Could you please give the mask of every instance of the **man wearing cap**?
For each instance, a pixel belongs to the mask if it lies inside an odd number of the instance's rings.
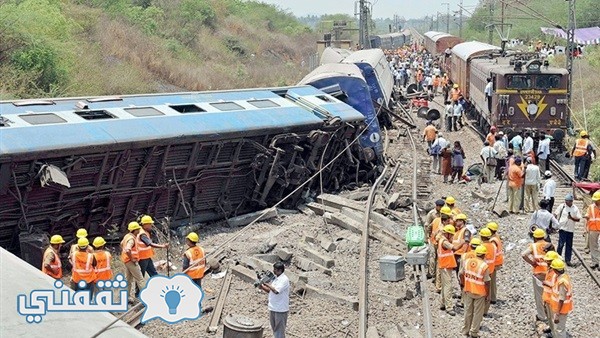
[[[480,157],[482,160],[484,167],[484,176],[487,183],[493,183],[496,170],[497,161],[496,157],[497,153],[496,151],[486,139],[483,145],[484,145],[480,152]]]
[[[530,218],[528,225],[529,225],[530,229],[536,228],[540,228],[544,230],[547,234],[546,241],[551,242],[549,234],[555,232],[559,227],[559,223],[556,217],[551,213],[547,209],[548,200],[543,200],[539,201],[539,209],[534,212]]]
[[[541,175],[539,167],[533,163],[532,164],[533,160],[530,156],[526,158],[525,177],[524,183],[525,185],[525,190],[524,199],[523,203],[525,212],[530,213],[535,211],[537,207],[538,203],[538,194],[541,183]]]
[[[84,237],[78,239],[78,251],[74,254],[73,259],[74,264],[73,266],[71,280],[71,288],[75,290],[89,290],[93,292],[93,286],[96,279],[95,269],[97,262],[93,254],[86,251],[90,243],[88,239]],[[81,282],[86,282],[83,286]]]
[[[425,219],[425,223],[427,228],[427,233],[431,233],[431,226],[433,222],[436,218],[440,217],[440,209],[445,205],[445,201],[443,199],[439,199],[435,201],[435,207],[428,212]]]
[[[554,179],[553,180],[551,171],[547,170],[546,170],[544,174],[545,181],[543,189],[543,199],[549,201],[547,211],[552,212],[555,200],[556,183]]]
[[[125,277],[127,281],[128,290],[128,294],[130,297],[130,302],[134,302],[131,296],[131,291],[134,283],[137,287],[135,295],[136,297],[146,284],[139,265],[139,251],[136,239],[142,228],[136,221],[128,223],[128,232],[121,242],[122,253],[121,251],[121,259],[125,265],[126,270],[125,273]]]
[[[484,260],[487,250],[485,246],[479,245],[474,250],[476,257],[466,258],[462,260],[459,272],[459,278],[460,282],[463,287],[465,312],[464,323],[462,330],[462,335],[469,337],[479,337],[479,331],[485,310],[486,302],[490,296],[490,277],[489,268]]]
[[[586,221],[586,227],[588,234],[588,243],[591,257],[592,261],[592,269],[596,268],[600,271],[600,252],[598,246],[598,240],[600,236],[600,191],[596,191],[592,196],[593,203],[589,205],[585,216],[583,217]]]
[[[55,279],[59,279],[62,278],[62,264],[60,258],[60,249],[65,242],[61,235],[52,235],[50,241],[50,245],[45,251],[43,257],[42,268],[42,272],[46,274]]]
[[[106,242],[103,237],[96,237],[92,243],[95,249],[93,254],[96,261],[96,278],[95,282],[100,281],[112,280],[113,276],[113,272],[111,266],[111,262],[112,256],[109,251],[105,250],[105,246]]]
[[[497,291],[496,276],[498,271],[502,266],[504,262],[504,258],[503,245],[502,241],[498,233],[499,225],[495,222],[488,222],[486,226],[491,232],[492,236],[489,241],[494,245],[495,251],[495,258],[494,263],[493,276],[491,276],[492,282],[490,285],[490,304],[496,304],[497,298]]]
[[[169,244],[168,243],[162,244],[157,244],[152,241],[151,237],[151,233],[154,222],[151,216],[145,214],[141,219],[141,226],[142,228],[136,238],[139,254],[139,263],[142,274],[143,277],[147,272],[150,277],[152,277],[158,274],[156,270],[152,259],[154,256],[154,252],[153,248],[167,248]]]
[[[503,134],[501,131],[496,134],[494,143],[493,144],[493,148],[496,152],[496,163],[497,161],[496,169],[494,175],[496,179],[501,180],[503,179],[503,173],[502,169],[506,166],[506,159],[508,155],[507,147],[503,141]]]
[[[521,255],[526,262],[532,266],[533,273],[532,276],[534,295],[537,313],[536,316],[536,320],[545,322],[548,319],[544,308],[542,299],[543,291],[543,282],[545,279],[548,268],[547,264],[544,259],[547,252],[551,251],[551,247],[545,239],[546,237],[546,232],[542,229],[538,228],[533,233],[534,242],[529,244],[526,250],[523,251]]]
[[[591,143],[589,139],[589,134],[585,131],[580,131],[580,138],[576,140],[576,142],[571,151],[570,154],[575,160],[575,169],[574,176],[577,181],[588,178],[585,172],[586,167],[591,159],[591,155],[596,156],[596,152]]]
[[[552,315],[553,327],[552,338],[566,338],[567,336],[566,323],[568,314],[573,310],[573,288],[570,276],[565,273],[565,262],[558,258],[553,260],[549,267],[556,273],[556,279],[552,291],[552,295],[550,300],[550,304]]]
[[[540,171],[549,171],[549,165],[548,158],[550,154],[550,138],[546,136],[545,132],[540,132],[538,147],[536,153],[539,161]]]
[[[495,286],[496,280],[495,268],[496,256],[496,245],[491,241],[492,233],[490,229],[486,227],[480,230],[479,235],[482,241],[482,246],[486,247],[486,254],[484,258],[485,262],[488,267],[490,275],[490,287],[487,298],[485,304],[485,308],[484,315],[488,317],[488,314],[491,302],[491,290],[497,286]]]
[[[508,209],[510,213],[519,213],[519,209],[521,202],[521,190],[523,186],[525,174],[521,166],[522,161],[520,157],[516,157],[513,164],[509,167],[507,176],[508,180]]]
[[[80,251],[79,250],[77,242],[80,238],[87,238],[88,234],[86,229],[82,228],[81,228],[76,231],[76,238],[75,243],[71,245],[68,258],[72,266],[73,264],[74,266],[74,260],[73,258],[76,252]],[[93,253],[93,249],[90,245],[89,247],[88,245],[87,252],[92,253]]]
[[[545,279],[543,282],[543,288],[542,301],[543,301],[547,317],[552,319],[552,314],[550,305],[553,287],[555,283],[557,276],[553,269],[548,269]],[[549,251],[545,254],[544,259],[549,267],[554,259],[560,258],[560,255],[555,251]],[[549,328],[545,329],[543,333],[550,333],[553,329],[553,320],[548,320]]]
[[[198,245],[199,239],[199,235],[195,232],[190,232],[186,238],[186,243],[188,247],[183,256],[183,272],[187,274],[198,286],[201,286],[201,281],[204,276],[206,264],[205,255],[203,248]]]
[[[442,233],[439,237],[438,244],[438,269],[440,270],[441,284],[441,303],[440,310],[445,310],[450,316],[455,316],[454,305],[452,299],[453,294],[452,289],[452,272],[457,266],[453,250],[452,239],[455,234],[455,229],[453,225],[448,224],[443,227]]]
[[[441,292],[441,287],[440,272],[438,264],[438,260],[437,256],[438,250],[438,243],[440,232],[445,225],[451,224],[452,220],[452,212],[450,208],[444,205],[440,210],[440,217],[434,219],[434,220],[428,228],[429,241],[431,252],[433,255],[429,260],[428,273],[430,277],[435,277],[434,281],[436,290],[438,293]]]
[[[565,197],[565,202],[559,205],[554,215],[558,219],[559,227],[559,239],[558,241],[557,252],[562,255],[563,249],[565,247],[564,257],[567,265],[572,267],[575,264],[571,263],[572,254],[573,236],[576,223],[580,221],[582,217],[581,213],[577,206],[573,203],[574,199],[573,195],[569,193]]]

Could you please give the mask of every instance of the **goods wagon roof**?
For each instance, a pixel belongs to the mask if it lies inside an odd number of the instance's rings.
[[[451,36],[450,34],[443,32],[433,31],[429,31],[425,33],[424,32],[424,36],[429,38],[433,40],[433,38],[439,35],[447,36]]]
[[[320,66],[305,76],[299,83],[299,85],[307,85],[313,82],[324,78],[335,77],[355,77],[365,81],[363,76],[359,68],[355,64],[337,63],[329,63]]]
[[[483,53],[488,52],[500,51],[502,48],[492,45],[476,41],[468,41],[470,42],[465,42],[455,45],[452,49],[452,53],[461,59],[466,61],[473,56],[480,55]]]

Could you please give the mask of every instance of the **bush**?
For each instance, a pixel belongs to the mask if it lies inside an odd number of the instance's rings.
[[[39,88],[48,93],[52,91],[54,87],[59,87],[67,76],[67,70],[59,64],[59,55],[56,51],[49,47],[41,44],[33,44],[13,54],[11,62],[15,67],[25,73],[31,73],[34,77],[34,85]]]

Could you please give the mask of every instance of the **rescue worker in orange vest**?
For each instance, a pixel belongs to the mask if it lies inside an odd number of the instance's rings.
[[[552,294],[552,290],[557,277],[556,272],[552,269],[548,269],[543,284],[543,290],[542,299],[546,313],[547,317],[551,319],[552,315],[550,305],[551,298]],[[544,257],[546,264],[550,265],[554,259],[561,258],[559,254],[555,251],[548,251]],[[548,320],[549,328],[544,329],[544,333],[550,333],[553,329],[554,324],[552,320]]]
[[[42,271],[44,273],[55,279],[59,279],[62,278],[62,264],[60,258],[60,249],[65,242],[61,235],[52,235],[50,241],[50,245],[45,251],[43,256]]]
[[[459,268],[461,260],[462,255],[467,251],[469,246],[469,242],[471,235],[468,229],[466,229],[466,223],[467,217],[463,212],[455,216],[454,226],[456,231],[453,237],[452,241],[453,249],[457,266],[455,270],[457,277],[458,277]],[[458,306],[462,308],[462,304],[459,303]]]
[[[598,240],[600,236],[600,191],[596,191],[592,196],[593,203],[588,206],[586,214],[583,218],[586,220],[586,228],[588,240],[588,244],[592,262],[591,269],[597,268],[596,269],[600,270],[600,253],[598,245]]]
[[[451,196],[447,196],[445,200],[446,204],[452,211],[452,216],[454,217],[462,212],[461,211],[458,207],[455,206],[456,202],[455,198]]]
[[[145,281],[142,275],[139,263],[139,251],[136,238],[142,227],[135,221],[128,224],[128,232],[121,242],[122,253],[121,251],[121,259],[124,263],[126,268],[125,275],[128,285],[129,302],[133,304],[133,299],[131,296],[131,291],[134,284],[137,286],[135,297],[139,295],[140,290],[144,288],[145,284]]]
[[[154,222],[151,216],[147,215],[141,216],[141,226],[142,228],[136,238],[139,254],[139,263],[142,274],[143,277],[147,272],[150,277],[152,277],[158,274],[154,265],[152,258],[154,256],[154,252],[153,248],[167,248],[169,244],[168,243],[160,244],[153,243],[151,239],[151,233]]]
[[[476,257],[475,249],[479,246],[483,244],[482,243],[481,239],[477,237],[474,237],[470,240],[468,250],[463,254],[461,258],[461,262],[467,259]]]
[[[100,280],[104,281],[108,280],[112,280],[113,274],[111,267],[111,261],[112,255],[105,249],[106,242],[103,237],[96,237],[92,243],[95,249],[93,254],[97,262],[96,267],[96,282]]]
[[[74,265],[74,260],[73,258],[75,253],[79,251],[78,245],[77,243],[78,239],[85,238],[87,238],[88,234],[86,229],[82,228],[81,228],[76,231],[76,240],[74,244],[72,244],[70,249],[68,258],[71,265]],[[93,253],[93,249],[90,245],[89,247],[88,245],[87,252],[92,253]]]
[[[495,286],[496,280],[495,265],[496,251],[496,247],[491,240],[492,234],[489,228],[482,228],[479,233],[479,235],[482,241],[482,245],[487,248],[486,249],[485,261],[488,267],[490,275],[490,291],[486,300],[484,316],[488,317],[489,308],[491,303],[491,289],[497,287]]]
[[[452,284],[452,272],[457,266],[453,250],[452,239],[455,233],[455,227],[449,224],[444,226],[441,234],[438,239],[438,267],[440,271],[441,287],[442,287],[441,294],[441,303],[440,310],[444,310],[451,316],[455,316],[456,314],[454,310]]]
[[[572,294],[573,290],[570,276],[565,273],[565,262],[561,259],[554,259],[550,266],[557,276],[553,288],[550,304],[552,315],[553,327],[554,329],[552,333],[553,338],[567,338],[566,326],[567,316],[573,309],[573,300]]]
[[[543,289],[542,284],[546,276],[547,270],[548,269],[547,264],[544,260],[545,254],[553,249],[551,244],[545,241],[546,233],[543,229],[539,228],[533,232],[534,243],[530,243],[527,249],[521,253],[523,259],[532,266],[533,270],[532,278],[533,284],[534,295],[536,306],[536,320],[545,322],[547,319],[542,300]]]
[[[461,95],[462,94],[460,88],[459,90],[459,85],[455,83],[453,86],[453,87],[450,92],[451,100],[454,102],[458,102],[459,98]]]
[[[206,263],[205,256],[203,248],[198,245],[199,239],[198,234],[194,232],[190,232],[186,238],[186,243],[188,247],[183,256],[183,272],[187,274],[197,285],[201,287],[201,281],[204,276],[205,272]]]
[[[491,304],[496,304],[497,300],[497,286],[496,282],[497,272],[502,266],[504,262],[503,244],[498,233],[499,225],[495,222],[490,222],[485,226],[492,232],[492,236],[489,241],[494,244],[495,250],[494,270],[492,278],[492,282],[490,286],[490,294]]]
[[[437,254],[438,250],[438,237],[440,234],[440,232],[445,225],[451,224],[452,220],[451,209],[445,206],[440,209],[440,217],[436,218],[432,223],[431,228],[429,234],[429,240],[431,251],[434,257],[430,260],[430,264],[429,268],[432,269],[432,260],[433,262],[433,269],[429,271],[434,274],[435,279],[434,281],[437,294],[441,292],[441,286],[440,271],[439,271]]]
[[[72,271],[71,282],[71,287],[75,290],[89,290],[93,292],[94,283],[96,280],[95,268],[97,264],[96,260],[93,254],[88,252],[89,242],[87,238],[83,237],[78,239],[78,251],[74,254],[73,259],[74,263]]]
[[[431,240],[432,237],[432,227],[433,223],[437,218],[441,225],[441,218],[440,210],[445,204],[444,200],[438,199],[435,203],[435,207],[427,213],[425,220],[426,228],[426,232]],[[429,279],[435,277],[436,269],[437,257],[436,255],[437,249],[431,242],[429,239],[430,249],[430,254],[432,257],[428,262],[427,278]],[[437,228],[439,229],[439,224],[437,224]]]
[[[479,330],[484,315],[486,304],[486,300],[489,300],[490,275],[488,266],[485,262],[484,258],[487,253],[487,248],[482,245],[478,245],[475,250],[476,257],[472,257],[467,259],[463,259],[460,270],[459,277],[464,294],[465,310],[464,325],[462,331],[462,335],[469,337],[479,337]]]
[[[575,144],[572,149],[570,155],[574,158],[575,162],[574,175],[577,181],[588,178],[585,170],[588,165],[588,162],[591,162],[591,154],[596,155],[595,150],[592,146],[589,137],[588,133],[585,131],[580,131],[580,138],[577,139]]]

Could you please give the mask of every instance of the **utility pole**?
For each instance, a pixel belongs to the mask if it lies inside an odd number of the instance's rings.
[[[567,44],[568,42],[567,50],[566,67],[568,71],[568,86],[567,90],[568,110],[571,106],[572,92],[573,72],[574,52],[576,47],[574,34],[575,32],[575,11],[576,9],[575,4],[576,0],[569,0],[569,20],[567,32]]]
[[[505,2],[501,2],[501,38],[504,39],[505,39],[504,31],[505,17],[505,6],[506,6]]]
[[[355,10],[355,15],[357,14],[359,15],[359,44],[361,48],[365,49],[370,48],[369,29],[369,22],[370,12],[368,7],[369,3],[364,0],[359,0],[358,5],[358,14]]]
[[[460,0],[459,11],[459,37],[462,38],[463,28],[463,0]]]
[[[489,44],[493,44],[493,40],[494,22],[494,0],[489,0],[489,13],[488,32],[488,42]]]
[[[446,33],[449,33],[450,17],[450,3],[445,2],[447,3],[442,3],[442,5],[446,5],[447,9],[446,14]]]
[[[439,31],[439,24],[440,16],[440,12],[437,12],[436,15],[436,31]]]

